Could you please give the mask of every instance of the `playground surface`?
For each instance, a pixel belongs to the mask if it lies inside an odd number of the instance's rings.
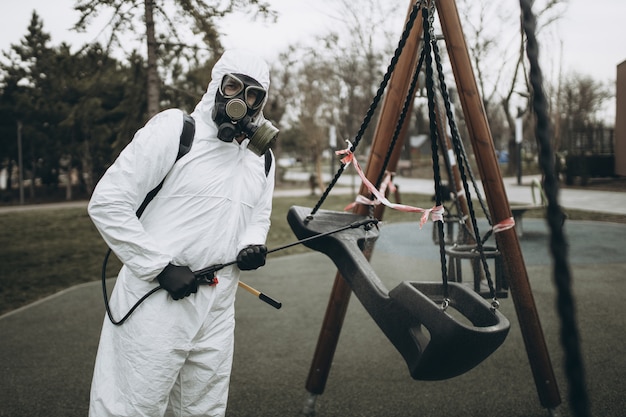
[[[511,330],[503,345],[480,365],[459,377],[437,382],[416,381],[412,379],[402,358],[376,325],[356,298],[352,297],[324,394],[317,398],[317,416],[498,416],[549,416],[548,411],[540,405],[511,297],[502,298],[500,310],[511,322]],[[243,291],[238,293],[235,355],[227,416],[299,416],[308,395],[305,384],[336,270],[330,259],[313,251],[304,254],[268,259],[267,265],[257,271],[242,273],[242,280],[283,303],[283,308],[276,310]],[[33,416],[61,417],[86,416],[93,363],[104,313],[100,283],[96,281],[69,289],[31,305],[0,317],[0,417]],[[623,339],[626,318],[621,309],[626,289],[626,248],[623,244],[626,225],[610,223],[567,221],[565,226],[570,246],[570,261],[580,337],[592,415],[607,417],[623,416],[626,409],[626,349]],[[572,416],[568,402],[568,384],[563,367],[564,355],[559,336],[560,328],[548,246],[549,234],[544,219],[524,219],[524,235],[520,241],[534,297],[562,399],[559,416]],[[421,229],[414,223],[382,225],[372,263],[381,279],[390,290],[402,281],[441,281],[438,247],[432,242],[430,224]]]

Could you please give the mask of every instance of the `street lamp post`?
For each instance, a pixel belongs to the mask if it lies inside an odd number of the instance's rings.
[[[17,134],[18,156],[18,175],[19,197],[19,201],[20,205],[24,205],[24,197],[23,174],[23,167],[22,144],[22,123],[19,119],[17,122]]]
[[[522,150],[523,128],[523,113],[521,109],[519,109],[517,118],[515,120],[515,139],[517,155],[517,184],[521,186],[522,178]]]

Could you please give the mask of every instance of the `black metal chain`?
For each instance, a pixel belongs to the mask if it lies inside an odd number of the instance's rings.
[[[115,320],[111,312],[106,284],[106,265],[112,252],[109,248],[105,256],[102,269],[102,289],[106,312],[112,324],[119,326],[123,324],[144,301],[155,293],[163,288],[160,285],[155,287],[141,297],[120,320]],[[373,219],[367,219],[363,220],[359,220],[332,230],[305,238],[266,251],[266,255],[314,240],[341,232],[350,229],[354,229],[363,227],[367,232],[371,226],[377,224],[379,220]],[[205,284],[214,285],[216,282],[214,273],[228,266],[236,264],[236,260],[222,264],[215,264],[197,271],[193,272],[199,285]],[[279,309],[281,304],[263,294],[264,298],[260,297],[260,299]]]
[[[543,89],[543,78],[538,59],[539,48],[535,33],[536,29],[536,19],[532,11],[532,0],[520,0],[523,29],[527,39],[526,51],[530,66],[530,80],[533,92],[532,101],[536,119],[535,133],[539,151],[539,163],[544,179],[543,186],[547,201],[547,220],[551,232],[550,247],[554,263],[554,278],[557,289],[557,306],[561,321],[561,342],[565,351],[565,370],[569,384],[569,402],[574,414],[579,417],[590,416],[589,404],[585,381],[584,370],[577,327],[574,301],[571,289],[571,276],[568,261],[568,243],[563,231],[563,223],[564,215],[558,203],[558,182],[555,172],[555,165],[554,154],[550,140],[551,132],[547,101]]]
[[[382,97],[384,92],[398,61],[402,51],[407,41],[421,5],[424,0],[420,0],[414,4],[397,47],[381,83],[361,125],[359,130],[351,144],[350,151],[354,152],[361,140],[367,128]],[[345,169],[346,165],[342,163],[334,177],[314,207],[309,215],[309,219],[317,212],[324,202],[332,189],[335,185]]]
[[[425,82],[428,100],[429,122],[433,168],[433,172],[435,192],[435,205],[440,207],[442,199],[442,193],[438,146],[439,139],[438,136],[437,119],[435,109],[435,88],[433,64],[433,60],[431,50],[431,24],[433,20],[429,13],[428,8],[424,7],[422,10],[424,35],[424,50],[426,66],[425,68],[426,76]],[[439,239],[440,259],[443,289],[444,304],[449,299],[447,263],[446,259],[444,230],[442,221],[436,222]]]
[[[379,188],[383,180],[392,155],[398,140],[409,111],[412,107],[412,104],[418,84],[418,79],[423,63],[425,55],[425,51],[422,47],[417,67],[414,72],[410,85],[408,93],[405,99],[402,110],[394,131],[393,137],[383,162],[382,168],[375,184],[374,185]]]
[[[450,99],[444,75],[440,52],[437,44],[434,39],[432,44],[438,76],[439,86],[446,112],[446,115],[450,129],[452,142],[465,195],[474,236],[476,237],[476,246],[478,250],[488,286],[490,291],[490,295],[496,306],[496,292],[484,251],[483,242],[480,238],[480,234],[473,202],[471,197],[471,193],[466,173],[466,169],[470,172],[470,166],[455,120],[450,103]],[[484,205],[481,203],[484,212],[489,217]],[[481,202],[480,193],[477,193]],[[475,182],[473,187],[477,190]]]

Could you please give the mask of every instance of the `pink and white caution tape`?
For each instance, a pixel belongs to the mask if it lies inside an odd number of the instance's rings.
[[[498,233],[512,228],[515,226],[515,222],[513,217],[504,220],[495,225],[491,226],[494,233]]]
[[[384,195],[388,187],[391,193],[395,193],[397,189],[395,185],[392,180],[392,175],[393,174],[388,171],[386,171],[385,176],[382,183],[380,188],[380,192]]]
[[[376,198],[376,200],[371,200],[361,195],[357,196],[355,201],[345,208],[347,210],[351,209],[356,204],[373,205],[382,204],[393,209],[404,212],[417,212],[422,213],[420,221],[420,229],[428,221],[429,215],[432,221],[443,221],[444,208],[442,205],[433,207],[429,209],[425,209],[402,204],[394,203],[390,202],[384,195],[386,188],[391,182],[391,177],[389,173],[379,190],[367,179],[353,153],[350,149],[352,144],[348,141],[348,147],[343,150],[336,151],[336,155],[345,155],[340,161],[346,166],[353,164],[357,173],[367,188]]]

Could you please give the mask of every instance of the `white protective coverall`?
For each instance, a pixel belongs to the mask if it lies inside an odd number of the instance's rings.
[[[166,110],[153,117],[136,135],[99,182],[90,201],[88,211],[100,234],[124,264],[111,295],[111,310],[118,321],[140,298],[159,283],[155,278],[169,263],[188,267],[194,271],[216,264],[233,261],[241,249],[250,244],[264,244],[269,228],[274,179],[274,163],[266,176],[265,159],[246,149],[249,141],[225,143],[216,137],[217,129],[211,114],[218,85],[225,73],[241,73],[253,77],[267,90],[269,86],[269,71],[265,62],[247,52],[227,50],[214,67],[208,90],[192,114],[196,123],[195,138],[190,152],[175,163],[183,122],[182,111],[174,109]],[[165,289],[158,291],[146,300],[122,326],[114,326],[105,316],[93,375],[89,416],[163,416],[221,416],[225,414],[233,353],[234,303],[240,270],[234,265],[218,271],[219,284],[213,286],[201,285],[196,293],[175,302]],[[165,176],[163,187],[138,220],[135,213],[148,192],[158,185]]]

